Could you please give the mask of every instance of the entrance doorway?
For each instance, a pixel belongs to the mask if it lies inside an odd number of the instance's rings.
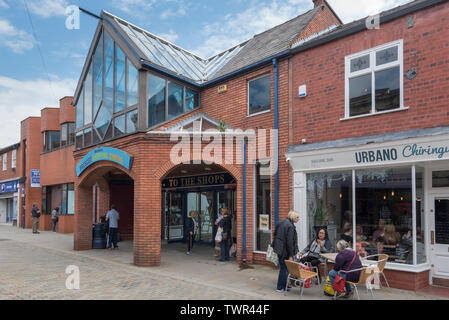
[[[432,272],[432,276],[436,285],[435,278],[440,279],[449,280],[449,192],[448,194],[434,195],[430,196],[430,202],[431,216],[430,227],[431,233],[430,237]]]
[[[215,221],[219,215],[222,208],[227,208],[232,216],[236,217],[236,181],[229,173],[225,172],[217,166],[191,165],[187,165],[176,169],[162,181],[162,211],[161,215],[162,223],[161,238],[169,243],[183,241],[187,241],[186,228],[186,223],[191,211],[197,212],[195,219],[198,226],[198,230],[195,236],[195,242],[202,244],[213,245],[216,231]],[[211,173],[204,174],[205,170]],[[196,175],[185,175],[190,174],[199,173]],[[237,220],[233,219],[234,224]]]

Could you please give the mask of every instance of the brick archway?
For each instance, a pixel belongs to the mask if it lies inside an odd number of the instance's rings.
[[[135,180],[134,174],[117,164],[106,161],[101,161],[93,164],[84,171],[80,177],[76,178],[75,183],[75,215],[74,238],[74,250],[87,250],[92,249],[92,225],[94,221],[94,194],[93,187],[96,183],[98,186],[98,193],[97,212],[103,213],[108,211],[110,206],[110,190],[109,181],[104,177],[107,173],[118,170],[127,175],[130,179]],[[96,218],[98,222],[99,214]]]

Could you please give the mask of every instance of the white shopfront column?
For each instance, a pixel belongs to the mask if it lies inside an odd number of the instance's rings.
[[[307,175],[302,172],[294,172],[294,177],[293,181],[294,185],[294,210],[300,213],[300,220],[296,226],[298,237],[298,247],[300,251],[307,246],[307,232],[308,228],[307,208]]]

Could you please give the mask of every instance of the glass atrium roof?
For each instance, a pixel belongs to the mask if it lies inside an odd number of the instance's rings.
[[[248,41],[242,43],[208,59],[204,59],[167,41],[105,11],[104,15],[114,22],[134,43],[144,56],[141,58],[151,63],[164,68],[179,75],[192,80],[200,84],[208,81],[212,79],[214,75],[242,49]]]

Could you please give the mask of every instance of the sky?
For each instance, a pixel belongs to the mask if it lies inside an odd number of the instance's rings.
[[[61,97],[73,95],[98,22],[95,18],[81,13],[80,26],[79,30],[70,30],[66,28],[66,8],[71,5],[79,6],[99,16],[103,9],[204,58],[208,58],[231,47],[313,8],[312,0],[97,0],[0,0],[0,149],[18,142],[20,138],[20,122],[30,116],[40,116],[40,110],[47,107],[58,107]],[[350,22],[412,1],[409,0],[328,0],[328,2],[344,23]]]

